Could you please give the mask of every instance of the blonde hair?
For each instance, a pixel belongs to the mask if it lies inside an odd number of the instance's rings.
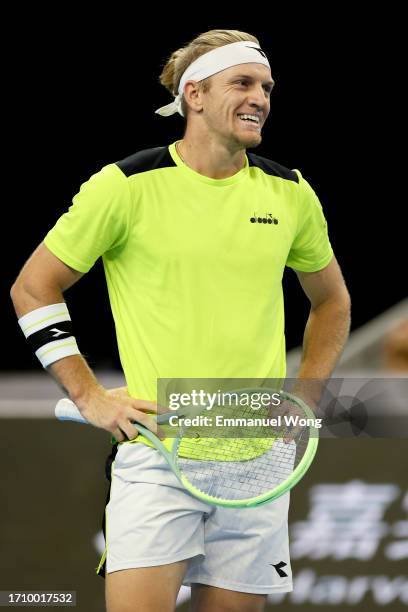
[[[232,43],[242,41],[251,41],[260,44],[257,38],[250,34],[236,30],[222,30],[216,29],[201,34],[184,46],[173,52],[167,60],[161,73],[159,79],[160,83],[173,95],[177,95],[179,84],[181,77],[189,65],[199,57],[213,49]],[[210,87],[210,81],[211,77],[200,81],[199,85],[203,92],[207,92]],[[188,106],[183,97],[182,102],[182,110],[186,119],[188,112]]]

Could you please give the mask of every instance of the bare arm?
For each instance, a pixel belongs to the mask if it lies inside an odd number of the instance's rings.
[[[315,379],[326,380],[331,374],[341,354],[349,333],[351,300],[339,266],[334,256],[330,263],[321,271],[309,273],[297,272],[298,279],[311,304],[311,308],[304,335],[302,360],[298,374],[298,379]]]
[[[51,253],[42,242],[33,253],[24,265],[11,290],[11,295],[17,315],[19,318],[28,312],[45,305],[63,302],[63,292],[76,283],[83,275],[83,274],[73,269],[66,265]]]
[[[127,438],[131,439],[137,436],[137,432],[130,420],[137,420],[153,431],[157,431],[155,422],[144,412],[157,410],[155,404],[149,401],[135,399],[123,393],[113,391],[109,392],[101,386],[83,357],[79,355],[71,355],[51,364],[48,369],[55,379],[68,393],[71,398],[78,406],[82,413],[92,424],[110,431],[119,442]],[[56,257],[44,244],[40,244],[25,264],[11,289],[11,296],[16,313],[19,318],[27,313],[44,306],[64,302],[63,293],[84,275],[69,267]]]

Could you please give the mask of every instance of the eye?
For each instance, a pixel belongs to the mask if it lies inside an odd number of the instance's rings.
[[[246,86],[250,85],[248,81],[244,79],[241,79],[236,81],[236,83],[240,85]],[[264,90],[267,95],[270,96],[272,91],[272,87],[268,85],[266,85],[265,87],[264,85]]]

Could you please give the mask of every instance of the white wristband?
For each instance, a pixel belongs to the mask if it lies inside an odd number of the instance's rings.
[[[67,306],[63,301],[63,303],[48,305],[34,310],[21,317],[18,322],[26,338],[31,345],[42,365],[45,368],[54,362],[70,355],[80,354],[75,337],[73,336],[71,320]]]

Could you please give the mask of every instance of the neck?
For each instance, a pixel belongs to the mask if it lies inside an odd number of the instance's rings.
[[[178,154],[184,163],[197,172],[207,177],[217,179],[229,178],[245,167],[245,149],[242,147],[234,151],[230,151],[227,147],[207,137],[193,138],[186,135],[182,140],[177,142],[176,146]]]

